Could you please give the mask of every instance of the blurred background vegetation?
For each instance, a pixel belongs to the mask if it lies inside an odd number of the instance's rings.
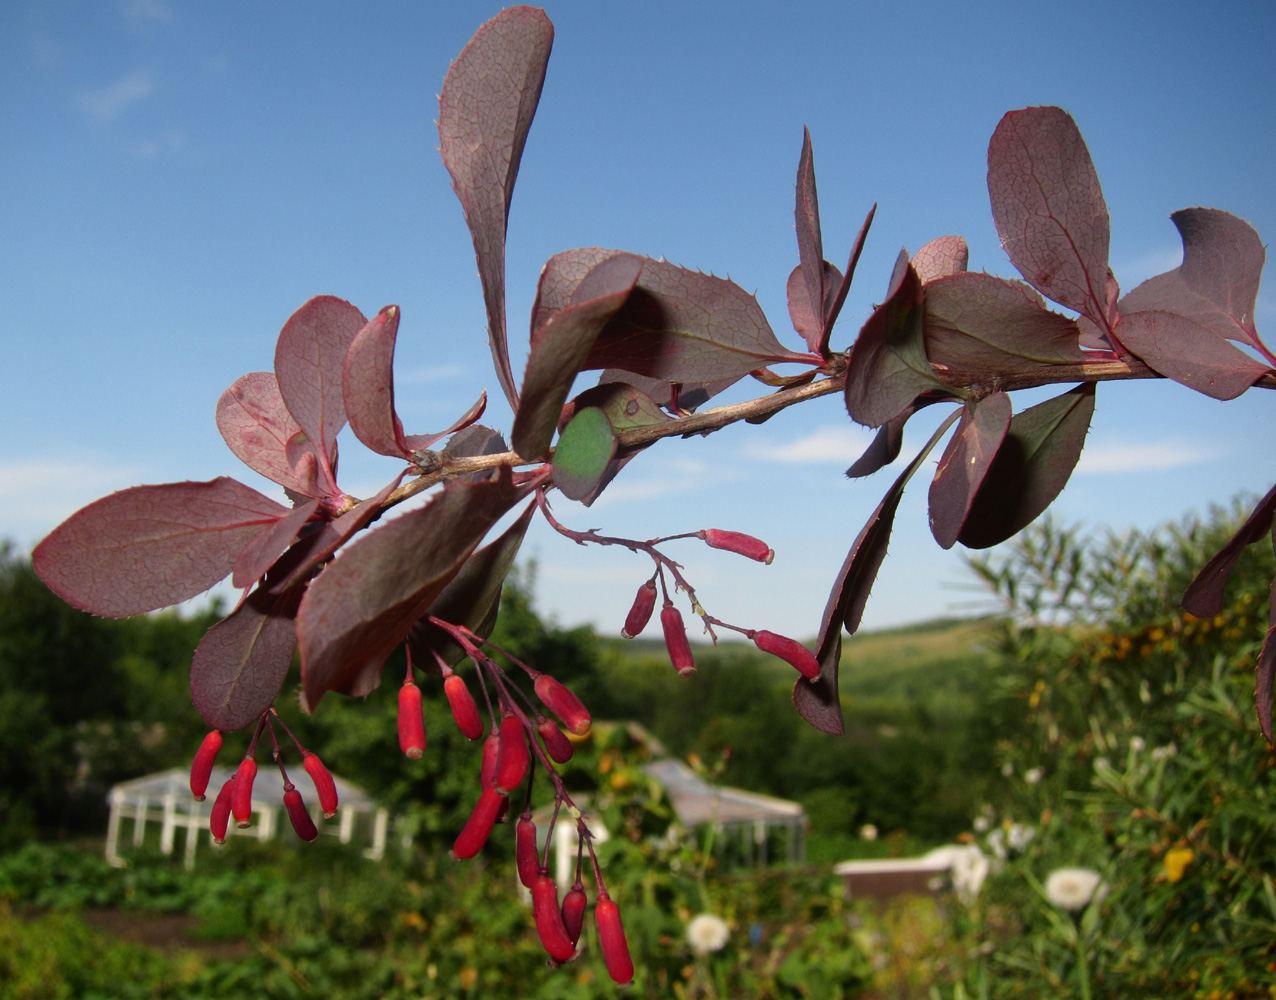
[[[639,974],[633,995],[660,997],[1072,997],[1085,984],[1093,997],[1276,997],[1276,845],[1271,752],[1253,721],[1253,666],[1267,624],[1272,548],[1253,545],[1237,568],[1222,615],[1200,622],[1177,609],[1178,594],[1244,515],[1240,506],[1145,535],[1098,537],[1046,520],[972,565],[990,600],[987,618],[936,622],[847,640],[842,673],[847,735],[834,739],[805,727],[791,707],[792,669],[743,645],[696,648],[698,674],[680,680],[657,639],[613,640],[541,620],[534,608],[534,567],[523,567],[507,585],[494,641],[575,689],[597,720],[634,721],[717,782],[801,801],[810,821],[806,864],[755,869],[728,865],[705,833],[669,840],[670,803],[640,769],[650,751],[621,727],[598,726],[564,771],[569,789],[588,797],[616,837],[599,848],[610,890],[620,902]],[[384,686],[362,702],[328,697],[309,718],[281,698],[280,714],[335,772],[363,787],[399,817],[394,844],[379,864],[337,845],[233,842],[186,872],[147,843],[121,871],[102,861],[106,790],[117,781],[188,762],[204,730],[186,691],[190,653],[217,612],[189,619],[168,612],[119,622],[89,618],[60,604],[11,548],[0,551],[0,997],[270,997],[610,997],[615,991],[592,954],[559,971],[548,971],[511,871],[511,835],[499,828],[481,859],[457,865],[446,853],[477,795],[478,752],[457,734],[440,696],[426,684],[428,748],[420,762],[399,755],[393,714],[402,661],[389,663]],[[910,856],[957,841],[980,845],[993,867],[977,899],[846,900],[831,865],[852,858]],[[1100,872],[1107,895],[1076,916],[1052,908],[1041,887],[1053,868],[1081,865]],[[687,943],[684,926],[698,912],[719,915],[731,929],[723,950],[699,955]],[[118,932],[148,925],[172,930],[165,939],[131,943]],[[224,755],[233,761],[243,741],[232,735]]]

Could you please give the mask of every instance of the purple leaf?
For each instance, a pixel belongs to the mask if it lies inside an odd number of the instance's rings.
[[[755,298],[730,281],[646,257],[638,286],[597,338],[583,369],[616,368],[673,383],[706,383],[735,378],[771,363],[791,361],[810,363],[813,358],[786,350],[776,339]]]
[[[190,678],[192,702],[207,725],[225,732],[236,730],[255,721],[275,701],[290,668],[296,644],[295,617],[301,593],[301,587],[294,587],[279,595],[260,588],[227,617],[209,629],[197,647],[192,661]]]
[[[401,422],[395,410],[393,378],[393,364],[400,313],[396,306],[386,306],[359,331],[349,346],[344,362],[342,384],[343,403],[352,431],[365,446],[379,454],[410,459],[411,453],[405,441]]]
[[[804,138],[798,167],[796,186],[795,223],[799,253],[801,285],[806,295],[794,297],[790,286],[790,313],[794,313],[795,297],[801,300],[798,314],[816,318],[814,329],[805,331],[799,328],[812,352],[820,352],[820,340],[824,325],[827,273],[824,259],[812,149],[809,130],[804,128]]]
[[[1108,328],[1113,318],[1108,287],[1109,215],[1089,152],[1072,118],[1058,107],[1035,107],[1006,113],[996,128],[988,149],[988,186],[996,228],[1010,260],[1029,283],[1049,299],[1083,314],[1101,327]]]
[[[216,421],[220,432],[232,452],[250,468],[286,488],[307,496],[313,488],[313,475],[298,476],[288,455],[288,442],[302,436],[300,428],[284,404],[275,375],[267,371],[241,376],[219,399],[216,410]]]
[[[992,374],[1029,371],[1043,365],[1080,364],[1086,359],[1079,346],[1079,332],[1075,321],[1046,309],[1038,296],[1026,287],[984,273],[966,272],[935,280],[925,286],[925,313],[923,322],[926,353],[932,364],[956,371]]]
[[[274,366],[280,393],[287,408],[326,469],[320,468],[320,485],[334,495],[338,492],[331,476],[336,466],[336,434],[347,423],[341,383],[345,361],[351,343],[367,322],[359,310],[349,303],[331,296],[318,296],[305,303],[286,322],[277,341]]]
[[[262,530],[244,549],[236,559],[232,574],[232,585],[240,590],[255,584],[288,548],[309,519],[320,508],[320,501],[316,499],[299,505],[272,525]]]
[[[858,261],[860,257],[877,208],[875,203],[865,217],[852,248],[846,269],[842,276],[831,303],[826,310],[824,325],[824,332],[821,339],[820,352],[821,356],[828,357],[828,346],[832,330],[847,297],[854,275]]]
[[[847,478],[862,478],[873,474],[896,460],[902,448],[903,430],[908,419],[917,411],[930,403],[939,401],[922,399],[907,407],[899,414],[881,426],[870,445],[846,472]]]
[[[802,266],[798,265],[790,274],[786,288],[790,319],[796,331],[803,336],[812,351],[819,352],[825,324],[825,318],[831,313],[842,278],[841,272],[827,261],[823,261],[825,296],[824,308],[820,314],[812,311],[807,292]]]
[[[298,616],[304,698],[312,709],[328,690],[363,696],[378,686],[383,662],[454,576],[497,520],[526,493],[513,486],[507,473],[494,482],[450,484],[426,504],[383,525],[351,545],[316,578],[306,592]]]
[[[881,426],[904,411],[923,392],[938,389],[947,394],[951,392],[934,375],[926,357],[923,340],[923,292],[918,276],[908,263],[907,255],[901,255],[902,269],[890,295],[872,314],[861,330],[849,358],[844,395],[849,414],[856,421],[870,427]]]
[[[33,552],[33,566],[43,581],[69,605],[106,617],[126,617],[173,605],[202,593],[229,574],[239,553],[266,527],[288,514],[288,509],[233,479],[221,477],[208,482],[186,482],[138,487],[116,492],[87,506],[63,522]]]
[[[1262,734],[1270,745],[1273,741],[1273,689],[1276,676],[1276,620],[1273,620],[1266,634],[1260,651],[1255,673],[1255,700],[1256,712]]]
[[[1007,434],[972,503],[957,540],[969,548],[985,548],[1009,538],[1034,520],[1060,494],[1080,456],[1094,407],[1095,383],[1086,383],[1013,416]]]
[[[600,332],[632,291],[643,269],[643,259],[627,254],[617,254],[598,263],[578,283],[566,307],[552,314],[537,330],[533,337],[518,408],[511,434],[513,448],[525,459],[543,459],[547,457],[553,434],[574,379]]]
[[[1183,596],[1181,604],[1186,611],[1202,619],[1212,618],[1222,610],[1225,584],[1245,547],[1261,540],[1271,531],[1276,510],[1276,485],[1261,499],[1243,525],[1219,552],[1215,554],[1197,574]]]
[[[410,630],[407,641],[413,660],[427,670],[434,661],[433,653],[437,652],[451,667],[465,657],[462,647],[443,630],[425,620],[430,615],[453,624],[464,626],[484,638],[490,635],[495,623],[504,581],[512,567],[536,507],[531,503],[514,523],[496,540],[475,552],[429,607],[427,613]]]
[[[959,236],[943,236],[930,241],[918,250],[910,261],[924,285],[941,278],[965,272],[968,264],[969,252],[965,239]]]
[[[518,398],[509,359],[505,315],[505,242],[510,202],[526,138],[536,110],[553,41],[553,27],[543,12],[525,6],[504,10],[481,27],[450,68],[441,93],[439,120],[440,150],[471,230],[488,317],[490,343],[498,380],[512,408],[517,410]]]
[[[931,530],[938,544],[945,549],[951,548],[957,540],[975,497],[1009,428],[1012,408],[1009,396],[1003,392],[995,392],[986,397],[966,404],[960,421],[941,459],[929,491],[929,509]]]
[[[1122,314],[1153,310],[1177,313],[1211,330],[1219,337],[1241,341],[1261,349],[1254,322],[1254,308],[1266,253],[1257,232],[1244,221],[1226,212],[1203,208],[1176,211],[1171,217],[1179,231],[1184,247],[1183,263],[1177,268],[1142,282],[1119,302]]]
[[[688,384],[684,383],[672,383],[660,379],[650,378],[620,369],[604,369],[599,378],[599,385],[622,383],[633,386],[661,407],[676,415],[694,411],[714,396],[735,384],[740,379],[736,377],[709,382]]]
[[[412,455],[413,461],[417,459],[418,455],[443,438],[463,430],[469,427],[482,416],[485,411],[487,400],[486,391],[481,391],[479,398],[466,412],[444,431],[435,433],[420,435],[407,435],[404,440]]]
[[[1164,311],[1142,311],[1121,315],[1115,335],[1122,344],[1155,371],[1188,387],[1218,400],[1229,400],[1237,397],[1271,370],[1204,326],[1184,316]]]

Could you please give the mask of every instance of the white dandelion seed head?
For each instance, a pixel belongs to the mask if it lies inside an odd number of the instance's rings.
[[[873,824],[865,824],[861,827],[859,832],[861,839],[868,841],[873,841],[877,839],[878,835],[878,828]]]
[[[713,914],[703,913],[693,918],[687,925],[686,936],[688,944],[695,953],[701,955],[719,951],[728,943],[730,931],[727,923],[721,918]]]
[[[1146,745],[1144,739],[1138,736],[1135,736],[1130,739],[1129,744],[1130,749],[1136,753],[1144,750]]]
[[[1051,873],[1045,882],[1045,892],[1050,902],[1061,909],[1071,912],[1077,912],[1086,908],[1090,903],[1101,901],[1107,893],[1107,888],[1098,872],[1082,868],[1060,868]]]
[[[1040,782],[1044,775],[1044,768],[1040,767],[1034,767],[1024,773],[1024,779],[1027,784],[1034,785]]]

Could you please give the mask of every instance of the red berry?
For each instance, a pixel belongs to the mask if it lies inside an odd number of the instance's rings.
[[[532,888],[539,873],[539,861],[537,845],[537,833],[535,825],[530,816],[524,815],[516,823],[516,863],[520,882],[527,888]]]
[[[482,735],[483,725],[475,702],[465,682],[459,675],[452,674],[444,680],[444,691],[450,706],[455,721],[462,734],[469,740],[476,740]]]
[[[507,794],[518,787],[526,776],[529,766],[529,751],[527,737],[521,721],[511,713],[504,716],[500,727],[499,748],[494,785],[495,789],[502,794]]]
[[[691,676],[695,671],[694,661],[680,611],[670,603],[661,610],[661,621],[667,648],[673,665],[680,675],[686,677]]]
[[[752,637],[755,644],[760,650],[783,659],[809,679],[814,680],[820,675],[820,665],[817,659],[806,647],[794,640],[785,636],[763,630],[754,632]]]
[[[565,929],[571,941],[575,944],[579,941],[588,900],[582,884],[578,879],[565,896],[562,903],[562,916]]]
[[[657,589],[654,579],[645,582],[639,589],[627,617],[621,633],[624,638],[634,638],[642,632],[648,623],[653,612],[657,594]]]
[[[556,763],[563,764],[567,762],[572,758],[574,750],[571,742],[552,720],[544,719],[536,726],[547,753]]]
[[[298,836],[305,841],[312,841],[317,837],[318,833],[316,826],[305,805],[300,792],[290,783],[284,792],[283,801],[291,823]]]
[[[484,788],[467,822],[458,836],[450,853],[454,859],[461,860],[473,857],[483,846],[488,838],[502,804],[508,801],[490,788]]]
[[[231,802],[231,810],[238,827],[243,828],[249,827],[252,811],[252,789],[257,770],[256,759],[247,756],[241,762],[237,770]]]
[[[422,695],[419,687],[414,682],[408,681],[400,689],[398,703],[398,730],[400,746],[404,754],[411,759],[419,759],[424,753],[426,742],[422,703]]]
[[[557,886],[552,878],[546,874],[540,874],[536,879],[532,888],[533,914],[538,934],[543,946],[552,959],[558,962],[566,962],[575,954],[575,945],[570,938],[565,927],[558,900]]]
[[[561,720],[568,731],[578,736],[582,736],[589,732],[591,721],[589,713],[576,695],[553,677],[543,674],[536,679],[534,686],[535,693],[545,706]]]
[[[609,974],[614,981],[623,985],[632,981],[634,974],[634,967],[629,951],[618,907],[603,891],[599,897],[595,910],[595,916],[601,948]]]
[[[753,536],[740,532],[715,529],[707,529],[697,533],[711,547],[729,551],[769,565],[774,557],[774,551],[763,541]]]
[[[190,788],[196,801],[203,801],[216,757],[223,744],[222,732],[213,729],[204,738],[192,764],[190,779]]]
[[[331,818],[335,813],[338,807],[338,797],[334,779],[330,772],[317,755],[306,750],[303,754],[303,766],[312,779],[316,789],[321,808],[326,818]]]
[[[210,822],[210,831],[215,843],[224,844],[228,828],[235,777],[233,776],[224,783],[217,796],[211,809]]]

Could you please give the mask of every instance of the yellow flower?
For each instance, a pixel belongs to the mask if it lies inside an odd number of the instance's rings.
[[[1182,878],[1187,867],[1194,860],[1194,852],[1188,848],[1175,848],[1166,852],[1163,861],[1167,880],[1171,883],[1178,883]]]

